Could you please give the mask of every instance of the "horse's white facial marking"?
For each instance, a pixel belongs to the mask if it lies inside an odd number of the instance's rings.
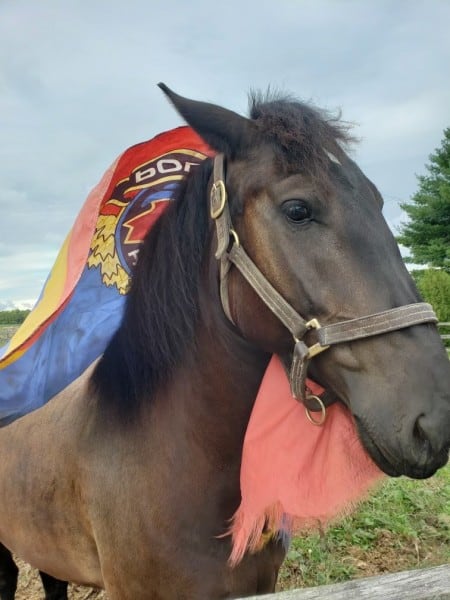
[[[341,165],[341,163],[337,158],[337,157],[327,150],[328,149],[323,148],[324,153],[328,156],[331,161],[339,165]]]

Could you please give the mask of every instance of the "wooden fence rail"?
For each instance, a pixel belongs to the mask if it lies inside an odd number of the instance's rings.
[[[379,600],[450,600],[450,565],[444,565],[438,567],[408,571],[350,581],[345,583],[300,589],[261,596],[254,596],[245,600]]]
[[[440,322],[439,324],[438,322],[438,327],[444,326],[448,327],[450,326],[450,322]],[[441,338],[444,340],[450,339],[450,334],[441,334]]]

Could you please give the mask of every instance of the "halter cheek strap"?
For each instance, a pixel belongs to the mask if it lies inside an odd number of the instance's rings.
[[[307,392],[306,379],[309,362],[313,357],[326,350],[332,345],[353,341],[394,331],[427,322],[437,323],[438,319],[429,303],[416,303],[402,306],[363,317],[344,321],[322,327],[317,319],[305,320],[278,292],[265,277],[242,247],[237,234],[233,228],[228,205],[224,174],[224,156],[220,154],[214,158],[213,182],[210,197],[210,214],[216,225],[217,245],[215,256],[220,261],[220,291],[223,308],[229,320],[233,322],[230,310],[228,291],[228,276],[231,265],[235,266],[263,301],[291,333],[294,341],[293,357],[290,372],[290,383],[292,395],[306,404],[307,410],[322,410],[322,420],[311,419],[314,424],[320,424],[324,421],[325,407],[335,400],[329,396],[321,399]],[[316,343],[308,347],[303,340],[306,333],[315,330]],[[307,412],[310,421],[312,416]]]

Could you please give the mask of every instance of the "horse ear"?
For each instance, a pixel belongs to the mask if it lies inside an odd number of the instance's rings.
[[[157,84],[172,103],[177,111],[190,126],[215,150],[235,158],[243,156],[254,141],[257,134],[257,129],[254,122],[232,111],[213,104],[187,99],[175,93],[163,83]]]

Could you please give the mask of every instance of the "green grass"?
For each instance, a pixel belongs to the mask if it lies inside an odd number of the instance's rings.
[[[0,325],[0,347],[6,344],[12,336],[17,329],[18,329],[19,325]]]
[[[304,586],[317,586],[380,573],[398,571],[442,564],[450,562],[450,464],[427,481],[417,481],[406,479],[388,479],[370,499],[361,504],[359,510],[328,530],[294,538],[279,577],[279,589],[286,589]]]

